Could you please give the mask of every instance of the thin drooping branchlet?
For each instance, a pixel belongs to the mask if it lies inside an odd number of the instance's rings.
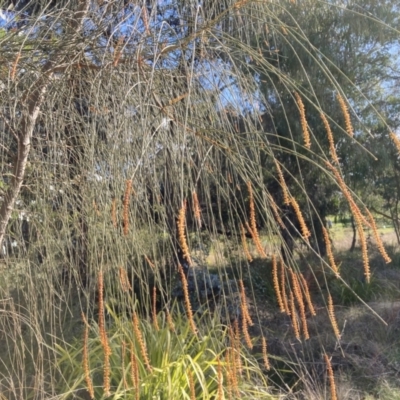
[[[267,256],[263,248],[257,231],[255,233],[252,229],[247,221],[245,222],[246,226],[246,227],[252,238],[258,252],[261,258],[266,258]]]
[[[190,266],[191,265],[192,265],[189,248],[187,244],[186,235],[186,201],[184,201],[181,208],[179,212],[177,223],[178,235],[179,241],[183,256]]]
[[[152,315],[154,327],[157,330],[155,331],[159,331],[159,327],[157,317],[157,302],[156,304],[157,296],[157,290],[156,286],[153,287],[152,306]]]
[[[280,257],[280,276],[282,295],[282,299],[284,306],[285,312],[288,316],[292,315],[289,307],[288,300],[286,292],[286,283],[285,266],[282,257]]]
[[[341,335],[338,326],[335,315],[333,301],[331,296],[329,293],[328,298],[328,313],[332,326],[335,336],[337,340],[340,340]]]
[[[242,224],[240,224],[241,239],[244,252],[246,257],[249,262],[252,262],[253,260],[248,248],[245,232],[245,230]]]
[[[188,373],[189,388],[190,392],[190,400],[196,400],[195,386],[194,381],[193,375],[191,370],[189,368]]]
[[[85,316],[83,312],[82,313],[82,317],[85,328],[84,330],[84,334],[83,357],[83,367],[85,376],[85,380],[90,399],[94,399],[94,389],[92,380],[90,375],[89,358],[88,339],[89,341],[89,325]]]
[[[335,261],[332,249],[331,242],[328,231],[325,227],[322,227],[323,231],[323,235],[326,246],[326,250],[328,258],[330,265],[336,276],[337,277],[341,276],[340,275],[339,270],[335,262]]]
[[[13,64],[11,69],[10,78],[12,82],[14,82],[16,77],[18,63],[19,63],[21,55],[21,51],[19,51]]]
[[[370,211],[366,208],[365,211],[366,213],[371,226],[374,237],[379,251],[386,263],[390,263],[392,261],[390,257],[388,255],[384,247],[381,237],[378,232],[378,229],[376,225],[375,220],[373,216]]]
[[[316,312],[313,304],[312,301],[309,289],[308,284],[302,273],[299,274],[303,286],[304,296],[306,300],[309,310],[312,316],[316,316]]]
[[[243,309],[243,318],[245,318],[250,326],[253,326],[253,322],[251,318],[250,314],[248,310],[247,300],[244,287],[243,280],[239,279],[241,280],[238,280],[240,291],[241,301]]]
[[[132,180],[126,180],[126,185],[124,194],[123,207],[123,231],[124,235],[127,235],[129,231],[129,210],[130,198],[132,187]]]
[[[326,130],[328,138],[330,155],[334,163],[339,164],[339,160],[337,155],[332,131],[329,122],[324,113],[321,113],[320,115]]]
[[[297,318],[297,314],[295,306],[294,295],[292,289],[290,292],[290,313],[293,327],[296,339],[298,339],[300,342],[300,333],[299,326]]]
[[[283,193],[283,201],[284,205],[289,205],[290,203],[290,198],[287,186],[284,178],[283,173],[279,164],[277,160],[275,158],[274,160],[276,167],[281,188]]]
[[[390,137],[394,143],[399,154],[400,154],[400,140],[396,134],[392,132],[389,133]]]
[[[262,352],[264,365],[267,371],[271,370],[270,369],[270,365],[268,357],[267,348],[267,342],[265,337],[263,335],[262,337]]]
[[[135,391],[135,400],[139,400],[140,396],[139,379],[139,369],[137,357],[134,350],[134,346],[132,342],[130,348],[130,362],[131,378],[133,387]]]
[[[308,239],[311,235],[311,233],[308,228],[306,224],[299,206],[295,198],[291,196],[290,202],[295,212],[297,218],[299,222],[302,235],[303,239],[308,240]]]
[[[303,138],[305,147],[309,148],[311,147],[311,143],[310,134],[306,117],[305,107],[303,102],[300,96],[297,92],[294,92],[294,94],[299,111],[300,115],[300,120],[302,128]]]
[[[152,372],[152,368],[148,355],[147,347],[140,329],[140,324],[139,319],[135,311],[134,310],[133,315],[133,328],[136,339],[139,345],[140,351],[145,365],[147,370],[151,373]]]
[[[184,294],[185,306],[189,322],[190,327],[193,334],[197,336],[197,328],[193,317],[193,313],[189,295],[188,284],[187,280],[182,267],[179,263],[178,265],[178,269],[181,279],[183,292]]]
[[[291,276],[292,280],[292,289],[297,302],[300,314],[300,317],[302,325],[303,335],[306,341],[310,338],[308,330],[308,326],[306,318],[305,308],[303,296],[300,285],[298,279],[297,274],[290,269]]]
[[[121,266],[119,269],[119,275],[121,288],[123,292],[127,292],[132,291],[132,287],[128,277],[127,271],[123,268]]]
[[[324,357],[326,365],[329,382],[330,386],[331,396],[331,400],[337,400],[336,384],[335,383],[333,371],[330,359],[327,355],[325,352]]]
[[[223,389],[223,378],[222,367],[220,357],[218,354],[217,359],[217,379],[218,387],[216,400],[223,400],[224,396]]]
[[[267,195],[269,202],[269,204],[273,212],[275,218],[278,223],[282,229],[286,229],[286,228],[283,222],[279,213],[278,207],[273,198],[270,194]]]
[[[197,194],[195,191],[193,191],[192,196],[193,208],[194,218],[197,223],[199,228],[201,228],[202,224],[201,215],[201,209]]]
[[[352,137],[354,136],[354,132],[351,120],[351,117],[349,112],[348,107],[344,99],[339,92],[337,95],[337,99],[339,103],[345,122],[346,131],[349,136]]]
[[[115,198],[113,198],[111,206],[111,218],[112,224],[114,228],[117,228],[117,211],[116,213],[117,205],[117,199]]]
[[[281,312],[285,313],[285,308],[279,284],[278,269],[277,263],[276,256],[274,253],[272,256],[272,267],[273,283],[276,296],[278,305]]]

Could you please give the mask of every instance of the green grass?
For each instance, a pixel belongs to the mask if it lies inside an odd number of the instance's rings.
[[[150,320],[141,319],[140,327],[148,353],[152,371],[150,372],[146,367],[138,340],[133,333],[132,321],[124,317],[118,316],[108,309],[111,318],[107,330],[108,342],[111,348],[110,367],[111,395],[107,396],[104,392],[104,354],[100,338],[99,326],[95,323],[91,322],[88,348],[90,371],[94,387],[96,399],[157,399],[161,400],[180,399],[208,399],[217,398],[219,382],[226,398],[232,395],[233,388],[229,385],[228,376],[232,368],[226,358],[226,351],[229,346],[229,339],[226,327],[206,316],[196,323],[199,329],[197,337],[191,331],[186,316],[174,312],[175,332],[170,331],[163,313],[158,315],[159,330]],[[72,344],[63,343],[57,346],[59,355],[58,359],[59,369],[62,373],[61,382],[58,392],[66,399],[75,394],[84,392],[86,388],[85,375],[82,359],[83,349],[83,339],[79,338]],[[241,346],[237,350],[242,366],[242,373],[238,378],[237,396],[250,399],[274,399],[269,390],[266,378],[256,358]],[[131,348],[133,348],[139,364],[139,388],[134,387],[131,370]],[[194,397],[191,397],[191,378],[194,383]]]

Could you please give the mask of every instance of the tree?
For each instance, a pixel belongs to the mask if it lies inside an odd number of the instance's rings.
[[[347,170],[327,169],[329,143],[325,135],[317,134],[323,125],[318,114],[323,110],[331,123],[341,114],[340,124],[333,124],[343,159],[355,141],[346,136],[341,108],[332,101],[336,91],[356,104],[368,105],[366,98],[351,95],[357,92],[353,77],[341,73],[341,48],[328,48],[339,59],[326,58],[324,52],[315,50],[311,34],[296,28],[302,21],[304,10],[293,18],[284,9],[295,11],[293,4],[228,0],[196,7],[187,2],[160,4],[156,2],[137,3],[122,1],[21,2],[10,15],[20,19],[20,32],[4,28],[0,42],[5,67],[1,72],[3,87],[0,104],[4,128],[1,151],[4,196],[0,213],[0,239],[9,234],[22,243],[18,225],[19,219],[29,217],[29,246],[15,257],[6,257],[10,272],[23,268],[18,287],[26,301],[27,317],[38,339],[49,328],[54,337],[72,298],[83,309],[92,311],[96,295],[96,278],[104,273],[107,300],[117,292],[117,304],[132,311],[132,299],[118,292],[118,273],[127,271],[139,292],[134,295],[145,315],[153,312],[151,294],[155,286],[164,306],[170,304],[174,278],[171,266],[186,264],[190,268],[192,241],[203,241],[200,230],[206,225],[209,238],[221,233],[233,243],[240,265],[248,266],[239,243],[243,236],[252,238],[262,258],[267,257],[256,232],[261,226],[271,235],[282,235],[280,220],[307,240],[307,228],[318,233],[329,210],[332,194],[347,188],[338,178],[350,176]],[[302,99],[312,137],[312,151],[307,150],[299,125],[301,104],[294,92]],[[42,399],[54,395],[55,371],[51,370],[42,381]],[[322,8],[317,21],[328,21],[335,6],[320,3]],[[51,309],[50,329],[40,312]],[[295,260],[289,258],[287,273],[297,272]],[[194,192],[199,200],[202,215],[195,214],[196,206]],[[321,249],[325,242],[314,240],[313,249]],[[287,50],[284,57],[273,57],[280,48]],[[285,194],[290,195],[288,208],[283,207]],[[280,26],[291,32],[291,43]],[[317,77],[317,83],[309,80],[311,74]],[[226,274],[221,271],[221,282]]]
[[[337,200],[337,188],[324,172],[326,159],[325,153],[331,161],[336,156],[343,174],[357,194],[361,194],[359,189],[366,188],[364,180],[375,160],[372,153],[364,156],[363,150],[356,145],[367,146],[365,136],[371,135],[374,126],[387,118],[382,106],[388,97],[394,94],[389,88],[398,76],[397,62],[393,52],[398,43],[398,36],[391,27],[398,27],[399,21],[395,2],[350,2],[340,5],[317,2],[301,3],[292,2],[276,6],[276,14],[266,22],[265,31],[262,35],[253,37],[254,47],[258,48],[259,54],[253,58],[251,73],[259,79],[265,107],[274,122],[271,132],[277,139],[274,156],[265,161],[270,168],[274,168],[274,157],[278,159],[283,168],[286,183],[293,194],[299,198],[303,209],[308,209],[308,218],[312,224],[315,232],[313,248],[321,254],[326,254],[322,232],[327,214],[334,213]],[[276,176],[266,180],[279,205],[283,203],[282,195],[276,191]],[[260,68],[261,59],[268,60],[269,68]],[[343,110],[344,106],[349,109],[347,123]],[[332,132],[331,140],[326,132],[328,123]],[[384,122],[387,131],[391,125]],[[366,199],[367,190],[361,196]],[[339,94],[342,102],[337,100]],[[307,140],[305,134],[311,135]]]

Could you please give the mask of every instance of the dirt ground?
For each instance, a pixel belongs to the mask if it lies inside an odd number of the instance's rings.
[[[294,334],[291,318],[279,312],[275,298],[274,290],[271,286],[271,266],[264,262],[255,262],[250,266],[254,292],[252,311],[258,321],[252,328],[252,335],[256,336],[263,335],[268,338],[268,346],[275,372],[271,374],[271,380],[276,384],[294,391],[296,399],[317,399],[326,398],[326,376],[323,352],[330,355],[338,390],[338,398],[345,400],[369,399],[399,399],[400,387],[400,271],[399,258],[395,256],[399,249],[395,232],[387,229],[380,233],[383,241],[394,261],[388,265],[383,262],[372,237],[367,237],[369,241],[370,263],[374,281],[370,284],[363,282],[363,263],[358,241],[354,252],[349,252],[352,240],[352,230],[348,228],[331,232],[336,256],[342,265],[344,279],[349,282],[349,287],[335,279],[327,281],[325,276],[320,275],[321,281],[317,287],[313,287],[311,293],[317,312],[315,318],[307,313],[307,323],[311,339],[298,341]],[[341,336],[339,342],[333,333],[331,316],[326,308],[326,296],[329,291],[334,299],[336,317]],[[355,291],[365,303],[352,296],[351,291]],[[306,260],[305,272],[313,261]]]

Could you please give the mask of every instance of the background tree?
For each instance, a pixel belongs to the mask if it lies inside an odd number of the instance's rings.
[[[337,190],[316,165],[321,166],[321,149],[332,159],[332,151],[336,152],[342,172],[355,192],[364,198],[370,188],[364,182],[375,163],[374,151],[368,154],[356,144],[370,148],[366,143],[376,143],[375,137],[371,132],[376,124],[392,128],[387,111],[389,107],[382,107],[391,96],[393,104],[399,101],[393,98],[395,92],[391,89],[398,76],[396,51],[398,43],[398,35],[388,27],[396,27],[399,23],[395,2],[349,2],[339,6],[316,2],[298,4],[294,2],[277,6],[275,15],[266,22],[263,35],[254,38],[254,46],[258,48],[260,54],[255,56],[251,68],[253,74],[260,82],[260,91],[263,97],[263,105],[274,126],[269,130],[276,138],[277,146],[274,154],[284,167],[286,183],[305,209],[307,197],[311,204],[308,217],[315,231],[314,249],[324,256],[325,252],[322,230],[327,215],[336,213]],[[346,106],[350,109],[352,129],[358,143],[346,131],[346,123],[341,105],[337,98],[338,94],[345,97]],[[281,193],[276,191],[275,176],[266,181],[278,202],[282,203]],[[305,128],[311,137],[310,150],[303,139]],[[261,59],[268,60],[269,68],[261,71],[259,67]],[[329,124],[333,136],[331,145],[325,124]],[[302,121],[299,97],[304,107],[304,121]],[[267,161],[270,169],[274,167],[273,158]],[[379,118],[376,113],[377,108],[383,113]],[[327,116],[326,123],[321,117],[321,113]]]

